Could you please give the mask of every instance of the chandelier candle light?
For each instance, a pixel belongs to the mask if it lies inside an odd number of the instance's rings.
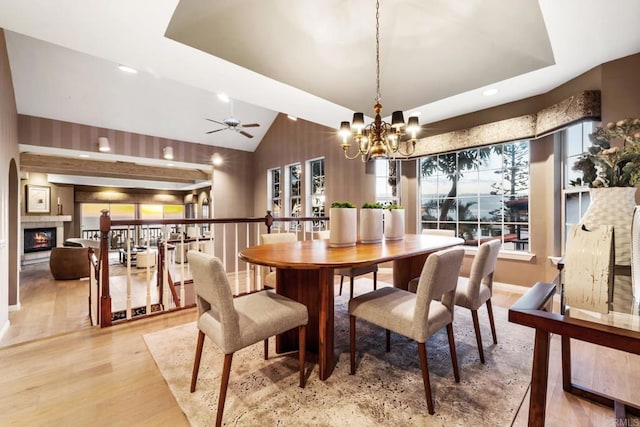
[[[373,122],[365,126],[363,112],[354,113],[352,123],[345,121],[341,122],[339,133],[343,141],[341,146],[347,159],[355,159],[359,154],[363,162],[368,160],[380,158],[385,159],[392,157],[397,154],[407,157],[412,155],[415,150],[416,136],[420,129],[418,116],[410,116],[406,125],[405,125],[402,111],[396,111],[392,113],[391,124],[382,121],[380,114],[382,108],[380,90],[380,64],[379,41],[379,0],[376,3],[376,95],[374,109],[375,117]],[[355,131],[353,138],[358,147],[358,152],[350,156],[348,152],[351,145],[349,139]],[[410,139],[403,142],[406,146],[404,151],[400,149],[401,138],[406,133],[410,134]]]

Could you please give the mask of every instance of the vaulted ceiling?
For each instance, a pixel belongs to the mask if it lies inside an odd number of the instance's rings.
[[[5,29],[18,113],[253,152],[279,112],[332,127],[350,118],[354,109],[371,116],[375,90],[375,0],[269,0],[124,0],[94,1],[0,0],[0,27]],[[640,51],[640,31],[636,21],[640,13],[640,1],[632,0],[416,0],[380,1],[381,96],[385,114],[397,109],[410,113],[419,112],[423,124],[543,93],[602,63]],[[250,139],[232,130],[206,134],[219,126],[205,119],[221,120],[230,115],[231,105],[218,100],[217,93],[225,93],[234,99],[233,115],[245,123],[256,122],[261,126],[245,130],[255,136]],[[127,74],[116,68],[119,63],[138,69],[138,74]],[[487,87],[499,90],[493,97],[482,94]]]

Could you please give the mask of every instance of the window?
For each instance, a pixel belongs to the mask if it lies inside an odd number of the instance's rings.
[[[324,159],[320,158],[307,161],[307,169],[309,172],[307,175],[308,179],[307,192],[308,190],[307,205],[308,203],[307,210],[312,217],[321,217],[325,216],[325,182]],[[311,223],[312,231],[317,231],[326,229],[326,224],[322,221],[314,221]]]
[[[386,206],[391,204],[400,205],[400,161],[394,160],[375,160],[375,170],[376,182],[375,186],[376,190],[376,201]]]
[[[288,190],[286,211],[290,217],[298,217],[302,216],[302,198],[301,167],[300,163],[287,166],[287,180],[288,185],[287,190]],[[294,223],[292,222],[289,227],[290,230],[300,230],[300,222]]]
[[[466,245],[476,246],[489,239],[499,237],[503,242],[503,249],[524,251],[528,250],[529,229],[528,223],[529,168],[529,141],[518,141],[427,157],[419,160],[419,178],[421,229],[437,228],[454,230],[457,236],[464,238]]]
[[[578,223],[588,208],[590,201],[588,185],[586,185],[578,179],[583,177],[580,172],[573,171],[572,167],[582,154],[587,151],[591,144],[589,136],[594,130],[595,123],[591,121],[585,121],[576,124],[565,129],[559,133],[561,146],[563,178],[562,179],[563,186],[562,193],[562,222],[564,226],[562,242],[562,253],[564,253],[564,244],[568,232],[572,225]]]
[[[268,170],[268,193],[269,197],[267,209],[271,211],[274,217],[281,216],[281,208],[282,204],[281,193],[281,173],[280,168],[277,168]]]

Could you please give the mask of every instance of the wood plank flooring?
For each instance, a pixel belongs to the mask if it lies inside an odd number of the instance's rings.
[[[27,425],[31,426],[122,425],[187,426],[187,422],[150,355],[142,338],[143,334],[192,321],[197,317],[195,309],[152,318],[104,329],[90,327],[87,319],[86,281],[55,282],[49,279],[46,264],[44,272],[41,266],[25,266],[21,276],[21,310],[10,313],[11,328],[0,344],[0,406],[0,425]],[[611,392],[626,394],[633,401],[638,401],[637,386],[640,379],[640,360],[636,357],[590,345],[574,348],[574,377],[586,382],[587,386],[604,386]],[[562,390],[560,370],[559,339],[555,336],[552,342],[547,414],[547,426],[616,426],[613,411],[566,394]],[[495,306],[510,307],[526,289],[508,285],[496,285],[493,302]],[[526,397],[513,425],[526,426],[528,402]],[[384,269],[378,275],[380,281],[392,281],[391,271]]]

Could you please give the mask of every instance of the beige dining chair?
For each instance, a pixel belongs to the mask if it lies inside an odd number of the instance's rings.
[[[297,237],[295,233],[272,233],[268,234],[262,234],[260,237],[260,244],[271,244],[289,242],[293,242],[297,241]],[[260,273],[262,280],[262,286],[265,287],[276,288],[276,271],[269,267],[260,267]]]
[[[501,244],[500,239],[494,239],[486,242],[480,245],[471,265],[470,274],[470,278],[459,277],[456,292],[455,305],[467,308],[471,310],[472,317],[479,353],[481,363],[485,363],[481,334],[478,318],[478,310],[482,305],[486,303],[494,344],[497,344],[497,338],[495,325],[491,301],[494,271]]]
[[[455,231],[446,229],[423,229],[421,233],[423,235],[445,236],[448,237],[455,237]],[[415,293],[419,282],[419,277],[415,277],[408,282],[408,290]]]
[[[386,349],[390,352],[390,330],[417,341],[418,351],[429,414],[434,414],[434,406],[431,391],[427,358],[426,340],[443,327],[447,328],[448,337],[455,381],[459,382],[459,375],[453,329],[455,291],[460,268],[464,254],[464,248],[451,248],[431,254],[426,260],[420,278],[416,294],[395,287],[386,287],[355,297],[349,301],[350,329],[350,374],[355,374],[356,317],[386,329]]]
[[[216,421],[216,426],[221,426],[233,354],[239,350],[261,341],[266,341],[270,337],[298,327],[299,333],[299,386],[305,388],[305,361],[306,327],[308,320],[308,312],[306,306],[272,292],[258,292],[233,299],[231,290],[225,270],[219,259],[211,255],[195,251],[188,251],[198,307],[198,337],[190,390],[193,394],[195,390],[205,336],[209,337],[214,344],[224,353],[224,359]],[[265,359],[268,358],[268,348],[265,344]]]
[[[340,275],[340,280],[339,295],[343,294],[342,293],[344,277],[349,277],[350,281],[350,298],[353,298],[354,286],[354,281],[355,277],[373,272],[373,289],[377,290],[377,280],[378,264],[360,267],[351,267],[334,269],[334,275]],[[329,239],[329,230],[322,230],[317,232],[315,236],[319,239]]]

